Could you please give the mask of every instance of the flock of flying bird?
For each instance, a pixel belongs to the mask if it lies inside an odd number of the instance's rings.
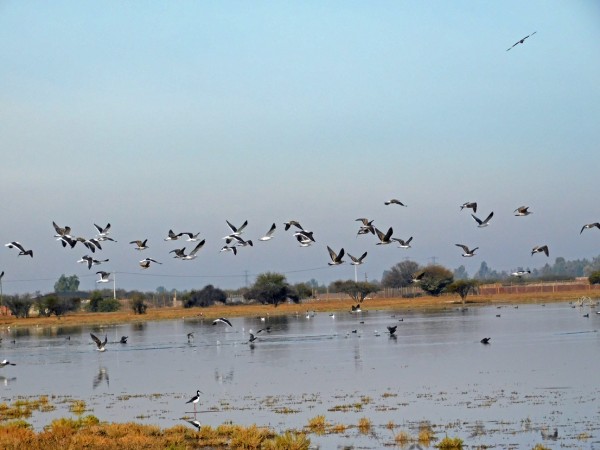
[[[71,227],[67,226],[61,227],[56,222],[52,222],[55,232],[54,238],[65,248],[75,248],[79,243],[93,254],[101,250],[106,241],[118,242],[110,236],[111,228],[110,222],[104,227],[94,224],[96,231],[95,237],[87,238],[73,235]],[[406,239],[393,236],[394,229],[390,226],[385,232],[376,227],[373,220],[363,217],[356,219],[360,224],[356,235],[374,235],[378,241],[375,245],[386,245],[394,243],[400,248],[411,248],[412,236]],[[171,228],[163,241],[177,242],[183,241],[195,244],[191,251],[187,252],[186,246],[169,251],[176,259],[187,261],[196,259],[200,250],[204,247],[206,240],[198,238],[200,233],[184,232],[175,233]],[[221,247],[220,252],[232,252],[235,256],[241,248],[254,245],[253,240],[244,238],[243,234],[249,224],[247,219],[239,227],[225,220],[230,232],[223,239],[226,243]],[[292,234],[300,247],[308,247],[316,242],[313,231],[307,230],[295,219],[283,223],[285,232],[292,229]],[[471,215],[478,228],[486,228],[494,217],[493,210],[483,219],[477,216],[477,202],[464,202],[459,209],[472,209]],[[344,264],[345,248],[336,251],[327,245],[330,260],[327,265],[333,266]],[[34,252],[17,241],[13,241],[4,245],[10,249],[18,249],[18,256],[28,256],[33,258]],[[76,262],[86,264],[88,269],[109,261],[109,259],[98,259],[86,253]],[[474,257],[479,248],[456,242],[457,247],[462,248],[462,257]],[[267,232],[257,240],[263,242],[269,241],[275,237],[277,226],[274,222]],[[130,241],[136,251],[144,251],[150,248],[147,239]],[[348,253],[351,265],[362,265],[368,255],[366,251],[357,257]],[[139,266],[143,269],[148,269],[153,264],[163,264],[150,256],[139,261]],[[542,253],[549,257],[549,248],[546,243],[532,248],[531,255]],[[110,281],[111,272],[99,270],[95,273],[99,276],[97,283],[106,283]],[[514,210],[514,216],[523,217],[532,214],[528,206],[520,206]],[[587,229],[596,228],[600,229],[600,222],[583,224],[580,234]],[[385,205],[395,205],[406,207],[404,203],[395,198],[384,202]],[[520,277],[530,272],[521,270],[511,274]],[[0,283],[4,274],[3,271],[0,275]],[[419,278],[415,276],[414,282],[418,282]]]

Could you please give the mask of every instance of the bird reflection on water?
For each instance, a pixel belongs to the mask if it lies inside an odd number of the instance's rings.
[[[98,372],[95,376],[93,380],[93,389],[96,389],[105,379],[107,387],[109,387],[109,377],[108,370],[104,367],[100,366]]]

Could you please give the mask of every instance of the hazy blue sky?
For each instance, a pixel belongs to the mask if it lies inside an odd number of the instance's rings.
[[[560,255],[570,260],[600,255],[600,229],[578,232],[584,223],[600,221],[596,194],[600,154],[600,2],[599,1],[378,1],[228,2],[0,1],[0,80],[1,192],[0,238],[3,244],[15,240],[34,250],[35,258],[17,257],[16,250],[0,247],[0,270],[5,270],[4,293],[50,291],[60,274],[78,274],[82,289],[94,289],[97,269],[117,271],[118,286],[128,289],[191,288],[211,283],[223,288],[243,286],[245,270],[251,276],[267,271],[284,272],[292,283],[313,278],[323,283],[355,276],[350,264],[329,268],[326,245],[358,255],[369,252],[358,276],[380,279],[383,272],[406,257],[426,265],[432,259],[452,269],[464,263],[471,276],[485,260],[492,269],[509,271],[521,266],[540,267]],[[111,261],[91,271],[75,261],[88,252],[82,247],[63,249],[53,237],[52,221],[73,227],[73,235],[93,237],[95,224],[111,223],[113,239],[97,257]],[[279,226],[274,239],[233,254],[218,252],[228,231],[225,220],[238,224],[250,220],[244,236],[256,241],[274,221]],[[184,244],[164,242],[168,230],[199,232],[208,242],[195,261],[176,261],[167,252]],[[374,236],[356,236],[357,218],[365,216],[403,240],[413,235],[412,249],[376,245]],[[301,249],[282,223],[293,218],[315,232],[316,245]],[[496,213],[489,227],[480,230],[460,203],[477,200],[480,216]],[[481,247],[476,258],[464,259],[455,243]],[[146,255],[165,263],[142,272],[137,262]],[[128,241],[148,238],[151,249],[137,253]],[[548,243],[551,257],[530,254],[532,246]],[[530,204],[531,216],[513,217],[514,208]],[[408,204],[407,208],[383,205],[392,196]],[[537,34],[507,52],[510,45],[536,30]]]

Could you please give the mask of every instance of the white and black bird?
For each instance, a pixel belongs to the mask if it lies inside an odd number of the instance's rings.
[[[226,240],[227,245],[228,244],[233,241],[235,241],[235,245],[243,247],[248,246],[253,246],[253,244],[252,240],[244,240],[241,236],[237,235],[232,235],[230,240]]]
[[[226,222],[231,231],[231,234],[227,236],[237,236],[241,235],[248,224],[248,220],[245,220],[245,221],[241,226],[237,227],[233,226],[227,219]]]
[[[183,234],[175,234],[172,229],[169,229],[168,233],[167,238],[164,239],[165,241],[178,240],[181,235]]]
[[[64,236],[66,235],[70,235],[71,230],[70,226],[61,227],[58,225],[53,221],[53,226],[56,232],[55,238],[56,237]]]
[[[197,256],[198,251],[203,247],[205,243],[205,239],[204,239],[198,243],[190,253],[186,255],[185,252],[186,248],[184,247],[180,249],[176,249],[169,252],[170,253],[175,253],[175,258],[177,258],[183,260],[192,260],[196,258]]]
[[[342,259],[344,255],[344,250],[342,247],[338,254],[335,253],[328,245],[327,247],[331,260],[332,261],[327,264],[331,266],[334,265],[339,265],[343,263],[344,262]]]
[[[477,210],[477,202],[464,202],[460,207],[461,211],[465,208],[467,208],[472,209],[475,214]]]
[[[68,246],[73,249],[78,241],[74,238],[68,235],[63,235],[59,237],[58,236],[57,241],[60,241],[63,247],[64,248]]]
[[[140,261],[139,260],[139,264],[142,269],[146,269],[150,267],[151,263],[161,264],[163,263],[159,262],[158,261],[151,258],[146,258]]]
[[[144,239],[146,240],[135,240],[130,242],[130,244],[134,244],[136,245],[135,249],[141,251],[149,248],[149,246],[147,244],[148,239]]]
[[[221,317],[216,319],[212,322],[213,325],[217,325],[219,323],[223,323],[231,327],[232,327],[232,325],[230,321],[227,318]]]
[[[100,236],[104,237],[107,236],[110,232],[111,224],[109,223],[104,227],[100,227],[100,226],[94,223],[94,227],[96,228],[99,238]]]
[[[541,246],[536,246],[532,249],[531,254],[532,255],[536,253],[540,253],[542,252],[546,254],[546,256],[549,256],[549,250],[547,245],[543,245]]]
[[[194,406],[194,411],[196,411],[196,406],[199,402],[200,398],[200,394],[203,393],[199,390],[197,390],[196,395],[195,395],[185,403],[187,404],[192,403]]]
[[[84,255],[81,259],[76,262],[79,263],[86,263],[88,267],[88,269],[91,269],[92,265],[99,265],[102,263],[110,261],[108,260],[110,259],[98,260],[93,258],[88,255]]]
[[[399,246],[399,248],[411,248],[410,243],[412,241],[413,237],[411,236],[410,238],[406,240],[406,241],[399,238],[392,238],[392,240],[398,242]]]
[[[473,214],[470,215],[474,218],[473,219],[477,222],[479,228],[481,228],[485,227],[489,225],[489,222],[493,216],[493,210],[487,217],[485,220],[482,220],[477,217]]]
[[[375,228],[376,235],[377,235],[380,241],[376,244],[378,245],[384,245],[392,243],[392,241],[391,237],[393,233],[393,229],[391,226],[385,234],[377,228]]]
[[[407,207],[407,206],[397,199],[393,198],[384,202],[385,205],[390,205],[394,204]]]
[[[421,281],[424,276],[426,272],[424,271],[419,271],[421,272],[417,272],[412,275],[411,283],[417,283]]]
[[[367,255],[367,252],[364,252],[361,256],[357,258],[352,255],[348,253],[348,255],[351,259],[353,261],[349,264],[354,265],[360,265],[364,263],[364,259]]]
[[[526,275],[532,274],[530,270],[518,270],[516,271],[511,273],[511,276],[514,276],[520,278]]]
[[[231,252],[235,255],[237,255],[237,248],[234,246],[230,246],[226,245],[221,248],[220,252]]]
[[[537,33],[537,31],[535,31],[532,33],[524,37],[515,43],[510,47],[505,51],[507,51],[511,50],[511,49],[520,44],[522,44],[526,41],[525,40]]]
[[[75,238],[76,242],[81,242],[87,249],[93,253],[95,253],[96,249],[102,250],[102,248],[98,239],[94,238],[87,239],[82,237],[79,237]]]
[[[18,256],[27,256],[27,255],[33,258],[33,251],[31,250],[25,250],[25,248],[19,242],[15,241],[5,244],[6,247],[11,248],[15,248],[19,250]]]
[[[304,239],[307,239],[313,242],[316,242],[313,235],[313,231],[303,230],[296,232],[293,235],[296,237],[300,236]]]
[[[101,277],[97,280],[96,279],[96,283],[106,283],[110,281],[109,276],[110,278],[110,273],[108,272],[103,271],[99,271],[95,273]]]
[[[187,422],[193,426],[198,430],[200,430],[201,426],[202,426],[200,422],[199,421],[194,419],[195,420],[189,420],[185,419],[186,421]]]
[[[294,235],[299,243],[300,246],[302,247],[306,247],[310,246],[313,242],[313,241],[304,235],[300,234],[294,234]]]
[[[2,368],[8,365],[12,366],[16,366],[16,364],[14,363],[9,362],[9,361],[5,359],[0,362],[0,368]]]
[[[276,229],[276,225],[274,222],[267,232],[263,237],[259,238],[260,241],[266,241],[271,240]]]
[[[532,214],[533,213],[528,210],[529,208],[529,206],[521,206],[514,210],[515,216],[526,216],[530,214]]]
[[[195,233],[187,232],[183,232],[178,234],[179,237],[186,236],[188,236],[186,240],[186,241],[191,242],[195,242],[199,240],[199,236],[200,232],[193,234]]]
[[[104,341],[102,341],[96,336],[92,333],[90,333],[90,335],[92,339],[95,343],[97,347],[97,350],[101,352],[103,352],[107,349],[105,347],[108,341],[107,342],[107,338],[106,334],[105,337]]]
[[[590,229],[595,227],[599,229],[600,229],[600,223],[596,222],[594,223],[585,224],[582,228],[581,227],[580,234],[586,229]]]
[[[303,228],[298,221],[292,220],[291,220],[287,222],[284,222],[284,230],[287,231],[292,226],[294,226],[301,230],[305,230]]]
[[[462,248],[464,252],[462,255],[464,257],[470,257],[475,256],[475,251],[479,248],[477,247],[470,249],[466,245],[460,244],[454,244],[457,246]]]

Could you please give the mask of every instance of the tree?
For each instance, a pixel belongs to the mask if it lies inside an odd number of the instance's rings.
[[[91,293],[90,297],[89,302],[86,309],[90,312],[98,312],[99,308],[99,303],[104,299],[103,295],[100,291],[96,290]]]
[[[297,294],[287,282],[285,275],[271,272],[267,272],[257,276],[255,283],[244,295],[247,300],[254,299],[264,304],[272,304],[275,306],[289,298],[298,303],[300,300]]]
[[[590,284],[600,284],[600,271],[591,272],[588,278]]]
[[[449,284],[453,283],[453,273],[441,265],[430,265],[421,270],[424,274],[420,281],[420,286],[422,290],[433,296],[439,296]]]
[[[479,284],[477,280],[464,280],[460,279],[453,282],[447,286],[446,291],[450,293],[455,293],[459,295],[463,304],[465,303],[468,294],[475,291],[478,285]]]
[[[380,288],[377,284],[366,282],[357,282],[350,280],[342,281],[344,280],[339,280],[331,283],[330,289],[335,291],[344,293],[350,296],[356,302],[360,303],[371,293],[375,292]]]
[[[193,290],[183,296],[183,306],[186,308],[195,307],[193,306],[207,307],[212,305],[217,302],[225,303],[227,299],[227,295],[224,291],[209,284],[199,291]]]
[[[53,314],[59,316],[71,311],[79,310],[81,302],[81,298],[62,298],[56,295],[39,296],[36,302],[36,307],[40,315],[45,317],[49,317]]]
[[[73,292],[78,292],[80,282],[77,275],[66,276],[62,274],[57,281],[54,286],[54,290],[56,293]]]
[[[4,302],[6,306],[16,318],[25,318],[29,317],[29,312],[34,301],[29,294],[25,294],[20,296],[19,295],[4,297]]]
[[[419,270],[419,264],[413,261],[406,260],[396,264],[390,269],[384,272],[382,276],[381,283],[382,287],[389,288],[400,288],[409,286],[413,277],[413,274]]]
[[[96,290],[91,293],[90,299],[86,309],[90,312],[112,312],[117,311],[122,307],[119,301],[111,297],[105,297],[101,291]]]
[[[293,287],[294,290],[297,294],[300,299],[302,299],[309,298],[313,296],[313,289],[309,284],[305,283],[296,283]]]
[[[455,280],[465,280],[469,278],[466,269],[464,265],[462,265],[455,269],[453,275]]]

